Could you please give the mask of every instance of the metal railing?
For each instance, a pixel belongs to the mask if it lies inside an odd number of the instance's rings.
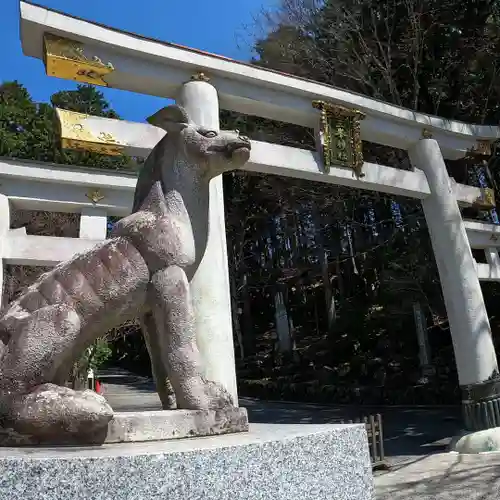
[[[388,469],[389,465],[385,457],[384,449],[382,416],[380,414],[376,414],[357,418],[353,420],[342,420],[341,423],[364,423],[366,428],[371,461],[373,470]]]

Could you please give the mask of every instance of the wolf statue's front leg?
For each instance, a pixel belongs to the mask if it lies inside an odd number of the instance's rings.
[[[172,410],[177,407],[176,402],[175,393],[169,378],[169,371],[167,359],[162,358],[161,351],[161,336],[165,332],[159,332],[156,325],[152,312],[148,310],[140,319],[141,330],[143,335],[150,359],[152,372],[158,394],[164,410]]]
[[[182,409],[216,409],[232,406],[233,402],[231,396],[223,387],[216,383],[205,379],[202,374],[200,355],[196,342],[194,323],[194,314],[188,280],[183,269],[177,266],[171,266],[163,270],[157,271],[152,277],[148,294],[148,301],[154,316],[158,338],[160,354],[168,370],[168,375],[176,396],[177,408]]]

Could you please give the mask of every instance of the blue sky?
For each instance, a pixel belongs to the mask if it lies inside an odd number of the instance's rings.
[[[247,26],[251,25],[261,8],[273,5],[274,0],[36,0],[39,4],[117,28],[207,51],[240,60],[248,60],[252,55],[251,40]],[[46,76],[42,61],[23,56],[19,35],[19,0],[0,0],[0,46],[2,50],[0,69],[0,81],[16,80],[25,85],[36,101],[48,101],[51,95],[60,90],[74,89],[75,83]],[[139,121],[150,115],[163,105],[166,100],[112,89],[101,89],[113,108],[125,119]]]

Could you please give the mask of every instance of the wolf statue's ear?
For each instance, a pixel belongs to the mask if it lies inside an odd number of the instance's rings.
[[[176,105],[171,105],[163,108],[148,118],[147,119],[148,123],[163,129],[170,133],[179,132],[189,125],[190,122],[189,117],[186,111],[183,107]]]

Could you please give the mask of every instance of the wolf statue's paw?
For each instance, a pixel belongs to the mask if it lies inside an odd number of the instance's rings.
[[[232,397],[227,390],[217,383],[209,380],[204,379],[203,381],[205,386],[205,393],[208,398],[209,402],[208,409],[216,410],[217,409],[222,409],[227,407],[234,406],[234,402]]]
[[[44,384],[37,387],[28,394],[16,396],[11,402],[9,411],[3,423],[4,430],[0,434],[0,441],[4,446],[8,444],[9,440],[16,439],[24,444],[83,444],[102,443],[106,435],[108,423],[113,418],[113,411],[104,398],[90,390],[82,391],[75,391],[68,388],[50,384]]]
[[[177,409],[177,403],[175,393],[171,383],[169,379],[165,379],[160,385],[158,381],[154,381],[156,382],[157,391],[162,404],[162,410],[173,410]]]

